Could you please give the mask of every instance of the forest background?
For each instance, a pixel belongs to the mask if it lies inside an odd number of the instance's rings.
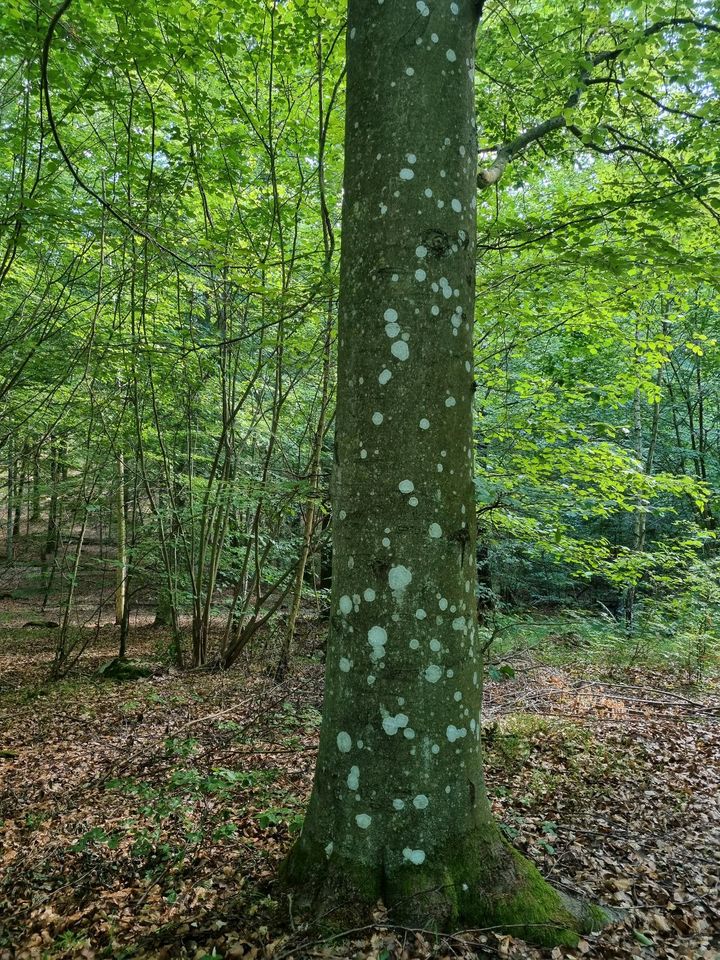
[[[0,627],[6,644],[43,649],[43,674],[72,679],[94,649],[185,668],[264,668],[275,684],[321,658],[331,562],[329,484],[333,458],[336,316],[343,162],[345,10],[331,0],[196,0],[48,4],[9,0],[0,9],[0,420],[3,514]],[[644,664],[701,687],[718,676],[720,568],[716,543],[720,470],[719,230],[720,226],[720,16],[710,3],[511,4],[487,0],[478,37],[476,90],[480,143],[475,371],[479,603],[493,681],[513,680],[512,650],[530,646],[560,661],[581,651],[585,662],[629,668]],[[0,688],[11,692],[18,676],[10,667]]]

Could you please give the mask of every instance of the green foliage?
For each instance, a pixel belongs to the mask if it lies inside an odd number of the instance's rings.
[[[170,629],[161,654],[177,663],[230,663],[271,620],[292,585],[310,507],[318,513],[313,549],[323,534],[331,458],[332,358],[342,174],[344,4],[334,3],[247,4],[232,0],[182,0],[159,9],[144,2],[97,7],[78,0],[63,15],[52,38],[47,82],[59,139],[75,172],[74,178],[42,116],[37,52],[45,38],[46,22],[15,1],[0,12],[5,87],[0,134],[2,272],[0,276],[0,446],[13,434],[40,463],[40,493],[59,498],[62,525],[112,528],[119,453],[126,461],[130,582],[156,602]],[[481,129],[481,164],[491,164],[498,146],[526,135],[496,188],[478,194],[477,491],[482,536],[490,548],[495,592],[510,604],[583,602],[615,608],[630,591],[642,597],[693,590],[682,575],[713,555],[718,474],[718,219],[718,45],[714,10],[696,4],[517,6],[511,11],[488,0],[478,35],[476,90]],[[74,567],[72,549],[53,554],[68,601],[97,560]],[[63,627],[59,664],[71,661],[81,639]],[[189,613],[191,637],[183,637],[179,617]],[[322,449],[317,472],[311,470],[317,442]],[[532,132],[553,121],[542,138]]]

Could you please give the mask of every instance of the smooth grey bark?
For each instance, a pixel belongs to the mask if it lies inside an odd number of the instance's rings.
[[[11,563],[14,558],[14,503],[15,469],[14,440],[12,433],[8,438],[7,453],[7,501],[6,524],[6,560]]]
[[[303,831],[286,865],[286,877],[321,914],[344,905],[361,909],[382,898],[399,919],[439,925],[505,923],[545,941],[573,941],[579,912],[542,880],[537,871],[505,844],[491,818],[482,775],[480,710],[482,667],[475,604],[475,514],[472,417],[477,159],[473,69],[477,5],[469,0],[349,0],[348,63],[335,467],[333,485],[334,548],[332,604],[323,723],[314,788]]]
[[[125,496],[125,468],[124,455],[121,450],[116,457],[116,476],[115,509],[117,532],[117,547],[115,599],[115,624],[123,625],[125,615],[128,567],[127,562],[126,511]]]

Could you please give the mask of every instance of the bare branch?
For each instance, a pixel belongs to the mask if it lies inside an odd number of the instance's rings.
[[[597,66],[615,61],[632,47],[627,46],[599,52],[588,57],[587,66],[578,79],[578,87],[565,103],[563,112],[537,124],[522,133],[516,138],[497,147],[494,162],[489,166],[479,171],[477,179],[478,188],[483,190],[498,183],[502,177],[508,165],[530,145],[541,140],[551,132],[569,127],[565,114],[567,110],[577,106],[583,93],[592,85],[598,82],[607,83],[612,81],[606,77],[599,80],[591,79],[591,71]],[[640,36],[644,40],[670,27],[692,26],[701,31],[720,33],[720,26],[693,18],[674,18],[656,22],[644,30]],[[662,109],[667,109],[659,104]]]
[[[566,126],[566,121],[563,115],[559,115],[545,121],[526,131],[514,140],[500,147],[491,166],[479,172],[478,177],[478,187],[484,189],[497,183],[503,175],[509,163],[532,143],[539,140],[551,132]]]

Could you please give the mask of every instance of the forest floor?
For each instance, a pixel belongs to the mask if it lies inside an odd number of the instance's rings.
[[[720,690],[711,684],[684,686],[674,671],[648,667],[612,669],[569,653],[560,664],[520,651],[509,655],[515,674],[506,678],[497,670],[486,686],[485,735],[488,785],[495,813],[508,837],[561,889],[625,910],[623,922],[570,948],[539,951],[510,936],[486,929],[437,939],[427,931],[394,927],[378,906],[376,925],[327,941],[297,920],[275,884],[276,871],[301,825],[316,753],[322,692],[321,623],[307,621],[303,656],[286,682],[277,686],[256,661],[220,675],[159,669],[154,676],[125,683],[102,681],[94,671],[116,653],[115,628],[102,628],[68,679],[46,683],[53,635],[46,629],[0,628],[0,960],[40,958],[272,958],[370,958],[388,960],[439,957],[720,958]],[[143,627],[131,632],[131,655],[157,664],[158,631]]]

